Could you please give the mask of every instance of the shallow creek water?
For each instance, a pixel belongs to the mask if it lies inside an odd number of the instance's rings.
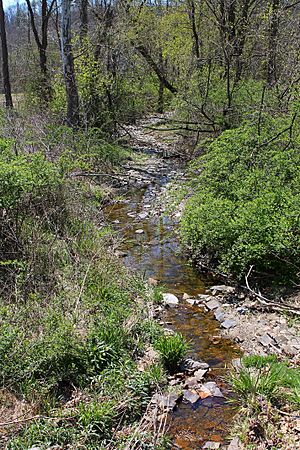
[[[205,289],[214,282],[211,278],[199,273],[189,264],[182,251],[176,233],[177,222],[164,214],[156,213],[155,208],[155,201],[168,181],[168,176],[162,173],[160,178],[146,188],[132,191],[127,193],[127,199],[109,206],[105,210],[106,219],[115,229],[121,240],[120,250],[124,252],[124,261],[127,266],[145,273],[146,278],[153,277],[166,287],[166,291],[177,295],[181,300],[179,306],[167,309],[162,318],[168,327],[180,332],[190,343],[190,356],[197,360],[202,360],[208,363],[211,369],[206,380],[215,380],[226,397],[230,399],[231,395],[223,380],[226,370],[232,359],[240,354],[239,349],[230,341],[221,337],[219,325],[211,313],[205,311],[199,306],[193,306],[182,300],[182,294],[186,292],[191,295],[205,293]],[[206,441],[213,441],[225,443],[232,423],[235,412],[233,404],[224,399],[209,397],[193,405],[182,402],[170,416],[168,433],[174,440],[174,448],[189,450],[201,449]],[[137,230],[144,230],[141,234],[136,233]]]

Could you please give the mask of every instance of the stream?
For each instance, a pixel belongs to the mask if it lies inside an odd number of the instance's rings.
[[[152,277],[164,285],[167,292],[177,295],[180,300],[179,305],[165,310],[162,319],[170,328],[181,333],[190,343],[189,355],[196,360],[203,360],[211,366],[206,381],[215,381],[221,389],[226,398],[208,397],[193,404],[181,402],[174,412],[170,413],[167,434],[172,437],[175,449],[194,450],[202,448],[208,440],[226,444],[236,410],[232,402],[227,401],[232,396],[224,380],[226,369],[233,359],[240,355],[239,349],[229,340],[221,337],[220,328],[212,313],[205,311],[203,307],[191,305],[182,299],[183,292],[193,296],[204,293],[207,288],[217,282],[209,276],[200,273],[189,264],[183,252],[176,232],[178,221],[161,212],[160,208],[156,206],[157,198],[164,195],[167,185],[176,175],[170,162],[162,162],[159,172],[146,187],[127,190],[125,201],[119,201],[105,208],[106,219],[115,230],[121,242],[119,247],[126,265],[144,274],[146,279]]]

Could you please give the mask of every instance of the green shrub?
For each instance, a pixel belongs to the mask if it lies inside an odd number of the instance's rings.
[[[178,367],[179,363],[183,360],[188,350],[188,345],[181,334],[176,333],[169,335],[165,335],[159,338],[155,344],[155,348],[159,351],[163,365],[171,373],[175,372]]]
[[[262,122],[260,135],[256,124],[249,123],[237,129],[226,131],[209,145],[205,154],[191,168],[199,173],[193,181],[194,193],[187,203],[182,222],[182,235],[185,243],[191,250],[195,258],[207,257],[211,263],[226,273],[233,273],[241,278],[252,264],[257,271],[268,272],[277,276],[294,275],[299,271],[300,257],[299,249],[300,245],[299,220],[300,212],[300,176],[298,168],[300,164],[300,143],[299,130],[296,124],[293,136],[284,131],[275,139],[276,135],[285,130],[291,122],[291,118],[279,118],[275,119],[265,118]]]
[[[51,192],[55,192],[57,188],[61,185],[62,180],[58,169],[56,165],[48,161],[42,154],[38,153],[31,155],[26,155],[17,156],[10,152],[6,152],[0,155],[0,208],[11,209],[28,202],[40,202],[45,195],[48,196]]]

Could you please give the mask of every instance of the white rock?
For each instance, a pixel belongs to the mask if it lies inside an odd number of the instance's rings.
[[[139,229],[134,232],[137,234],[143,234],[144,232],[144,230],[143,229]]]
[[[148,217],[148,213],[147,212],[143,212],[139,214],[138,215],[138,216],[140,219],[144,219]]]
[[[219,449],[221,444],[218,442],[208,441],[208,443],[207,441],[203,447],[203,449],[212,450],[214,450]]]
[[[177,305],[179,303],[179,299],[173,294],[169,293],[164,293],[163,296],[163,300],[166,305]]]

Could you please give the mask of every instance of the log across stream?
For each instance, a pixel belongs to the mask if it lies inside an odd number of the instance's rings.
[[[161,170],[161,175],[145,188],[128,190],[125,201],[117,202],[107,207],[105,211],[106,220],[113,226],[121,239],[120,251],[127,266],[159,281],[166,288],[167,292],[177,295],[180,301],[178,306],[166,309],[162,319],[172,329],[181,333],[190,343],[190,356],[196,360],[201,360],[207,362],[210,368],[206,381],[215,381],[223,392],[225,398],[215,397],[208,397],[193,404],[181,402],[174,412],[170,413],[168,424],[168,433],[174,440],[174,448],[189,450],[201,449],[207,441],[226,443],[236,412],[234,405],[229,401],[231,394],[224,380],[227,369],[233,359],[240,355],[239,349],[230,341],[221,337],[219,325],[211,313],[198,306],[193,306],[181,299],[184,292],[192,296],[205,293],[208,286],[212,284],[213,280],[207,276],[199,273],[190,265],[182,251],[176,232],[177,221],[156,210],[157,198],[163,192],[169,180],[170,167],[166,164]]]

